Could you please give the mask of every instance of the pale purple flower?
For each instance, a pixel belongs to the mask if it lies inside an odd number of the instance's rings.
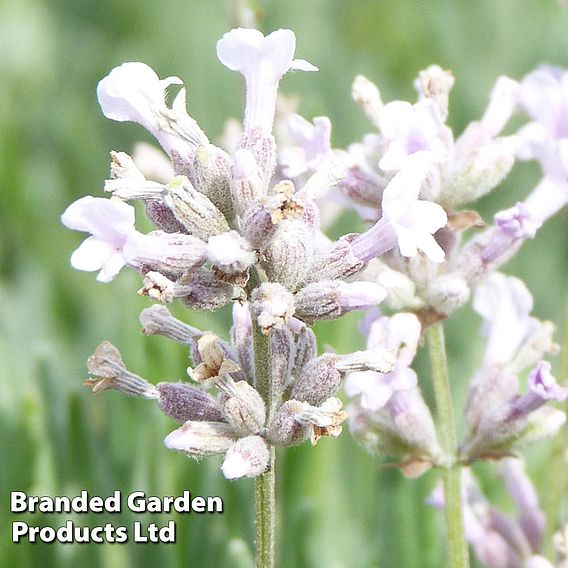
[[[220,61],[231,70],[240,72],[244,76],[246,83],[246,103],[244,123],[245,132],[250,132],[257,128],[266,136],[271,134],[275,111],[278,84],[282,76],[290,70],[317,71],[316,67],[304,60],[294,59],[295,45],[295,34],[290,30],[280,29],[265,37],[259,30],[238,28],[225,34],[217,44],[217,54]]]
[[[536,491],[530,479],[527,475],[522,460],[514,458],[508,458],[502,461],[501,474],[505,482],[508,491],[513,498],[519,511],[519,524],[534,552],[538,552],[541,548],[546,521],[545,515],[540,507]]]
[[[133,207],[121,201],[111,199],[97,198],[90,196],[86,196],[71,204],[65,211],[61,218],[63,224],[72,229],[92,234],[73,253],[71,257],[71,263],[73,267],[79,270],[91,271],[100,270],[97,280],[104,282],[109,282],[117,275],[121,268],[127,264],[128,260],[123,253],[123,249],[130,237],[134,234],[135,211]]]
[[[169,86],[182,84],[181,79],[174,76],[161,80],[149,66],[140,62],[129,62],[116,67],[98,84],[97,95],[102,111],[106,117],[119,122],[130,121],[142,125],[154,135],[168,154],[177,153],[184,159],[192,149],[207,142],[207,138],[192,118],[188,116],[185,107],[185,89],[181,90],[170,109],[166,104],[166,91]]]
[[[541,361],[529,376],[528,383],[530,391],[536,395],[544,401],[550,400],[557,401],[564,401],[568,396],[568,388],[559,386],[551,373],[551,364],[546,361]]]
[[[518,106],[520,97],[520,87],[519,83],[505,76],[500,76],[497,80],[490,95],[490,102],[481,120],[481,124],[491,136],[497,136],[503,129]]]
[[[448,148],[451,135],[441,119],[436,103],[431,99],[424,99],[413,105],[405,101],[394,101],[387,104],[382,107],[379,115],[381,132],[387,141],[387,149],[379,162],[379,167],[384,171],[398,171],[403,169],[409,157],[418,152],[428,152],[433,163],[441,163],[445,161],[448,155]]]
[[[533,121],[519,131],[524,144],[519,153],[520,157],[526,159],[538,159],[544,172],[546,184],[534,191],[526,203],[541,213],[537,217],[543,221],[568,203],[568,71],[558,68],[544,66],[527,75],[521,82],[521,106]]]
[[[331,123],[328,117],[315,117],[312,124],[298,114],[292,114],[287,121],[289,132],[294,145],[283,149],[280,154],[280,161],[283,167],[283,174],[290,178],[295,178],[305,173],[314,171],[329,155],[331,151],[330,139],[331,135]]]
[[[384,191],[382,201],[382,217],[373,227],[353,241],[353,252],[359,258],[366,261],[381,255],[397,246],[403,256],[410,257],[415,256],[421,249],[432,262],[442,262],[446,254],[432,235],[447,224],[447,214],[441,206],[435,203],[418,199],[422,183],[428,174],[431,164],[430,154],[426,152],[417,152],[408,159],[403,170],[396,174]]]
[[[530,213],[532,219],[540,224],[547,220],[568,204],[568,168],[566,173],[552,176],[547,175],[541,180],[524,201],[525,206]]]
[[[488,342],[485,357],[485,364],[506,364],[511,362],[525,339],[537,328],[539,322],[530,316],[533,304],[532,295],[520,279],[499,273],[491,273],[476,289],[473,306],[476,312],[481,315],[484,320],[482,331],[488,338]]]
[[[418,318],[414,314],[406,313],[400,313],[390,317],[380,317],[371,325],[367,343],[367,350],[381,352],[385,349],[390,350],[396,357],[396,362],[393,370],[388,373],[381,373],[373,371],[361,371],[350,373],[345,381],[345,392],[350,397],[360,396],[360,404],[363,409],[369,411],[375,411],[383,407],[396,391],[411,389],[417,385],[417,377],[415,371],[409,367],[414,358],[420,336],[421,328]]]
[[[543,66],[525,76],[521,83],[521,106],[533,121],[531,125],[531,141],[538,143],[555,140],[563,144],[568,142],[568,72],[560,68]]]

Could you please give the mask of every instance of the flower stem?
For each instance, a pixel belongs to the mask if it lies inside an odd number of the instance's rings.
[[[428,328],[427,333],[431,363],[432,374],[437,410],[440,442],[445,454],[447,463],[443,473],[443,483],[445,507],[444,508],[447,538],[448,555],[449,559],[448,565],[452,568],[469,568],[469,556],[464,530],[461,493],[461,465],[456,461],[457,451],[457,440],[454,421],[453,410],[445,347],[444,333],[442,323],[438,322]]]
[[[256,568],[273,568],[275,563],[275,521],[276,511],[275,488],[275,451],[273,445],[270,450],[270,459],[267,471],[255,479],[255,513],[256,535],[255,544],[256,548],[255,563]],[[270,338],[263,334],[255,321],[254,330],[255,387],[265,403],[268,423],[271,419],[273,410],[273,397],[270,376]]]
[[[545,515],[547,520],[543,544],[547,552],[552,556],[554,552],[553,541],[553,534],[559,527],[561,520],[565,517],[568,506],[566,495],[566,490],[568,486],[568,474],[566,470],[566,449],[568,445],[568,423],[565,423],[556,437],[552,445],[550,460],[547,466],[548,475],[545,485],[546,489],[544,503]],[[568,297],[565,306],[565,320],[563,332],[563,344],[561,350],[561,359],[559,367],[559,376],[563,378],[568,376]],[[568,415],[568,404],[563,409]]]

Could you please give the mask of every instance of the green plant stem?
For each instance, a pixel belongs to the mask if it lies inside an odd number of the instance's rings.
[[[553,538],[554,532],[558,529],[561,522],[565,521],[567,509],[566,490],[568,486],[568,474],[566,466],[566,449],[568,445],[568,423],[565,423],[556,437],[552,445],[550,461],[547,466],[548,472],[544,497],[544,510],[547,521],[543,542],[544,550],[552,557],[554,553]],[[562,383],[568,376],[568,297],[565,306],[565,314],[559,376]],[[562,408],[568,415],[568,403]]]
[[[447,365],[443,325],[439,322],[428,328],[427,333],[431,363],[432,377],[437,408],[439,436],[445,459],[443,474],[444,506],[448,553],[449,560],[448,565],[452,568],[469,568],[469,553],[464,531],[461,492],[461,466],[457,460],[457,439],[455,429],[452,400]]]
[[[276,511],[275,488],[275,454],[274,447],[270,448],[270,459],[267,471],[255,479],[255,513],[256,535],[255,544],[256,548],[255,561],[256,568],[273,568],[275,563],[275,523]],[[271,381],[270,340],[254,322],[254,332],[255,387],[266,404],[268,422],[271,418],[273,410],[273,398]]]

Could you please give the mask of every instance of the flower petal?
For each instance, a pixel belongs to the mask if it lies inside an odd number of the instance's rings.
[[[90,236],[74,251],[71,257],[71,264],[76,270],[91,271],[99,270],[116,251],[112,245],[93,236]]]
[[[71,229],[88,232],[102,240],[109,242],[118,248],[124,243],[125,236],[133,230],[135,219],[135,211],[133,207],[121,201],[115,199],[97,198],[90,196],[86,196],[71,204],[65,211],[61,218],[63,224]]]

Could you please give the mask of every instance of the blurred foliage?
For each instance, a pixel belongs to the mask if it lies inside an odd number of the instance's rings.
[[[0,0],[0,368],[0,507],[4,521],[0,525],[0,565],[24,567],[249,566],[254,530],[252,519],[253,482],[230,483],[220,476],[218,459],[195,463],[165,449],[160,439],[175,426],[150,404],[113,394],[94,398],[82,385],[85,360],[103,338],[119,346],[129,367],[152,380],[182,378],[187,363],[185,350],[160,338],[141,338],[137,314],[149,303],[136,295],[137,276],[126,272],[109,285],[96,283],[93,274],[74,272],[67,259],[83,237],[61,227],[58,216],[70,202],[86,194],[102,195],[110,149],[127,150],[148,135],[135,125],[114,123],[102,117],[95,96],[96,84],[114,65],[131,60],[145,61],[162,76],[179,75],[188,85],[189,111],[213,138],[221,132],[225,118],[242,115],[241,79],[217,62],[214,44],[229,27],[225,2],[220,0]],[[457,132],[482,112],[492,85],[500,73],[519,78],[541,61],[566,66],[568,55],[568,14],[556,0],[401,1],[373,0],[267,0],[256,5],[264,14],[263,31],[289,26],[297,32],[297,53],[320,67],[320,73],[291,75],[283,80],[282,91],[302,95],[300,111],[304,116],[328,115],[334,124],[333,141],[337,147],[358,139],[371,128],[349,97],[353,75],[361,72],[379,84],[385,98],[413,98],[412,81],[420,69],[433,62],[453,70],[457,81],[452,95],[450,122]],[[279,455],[279,547],[281,567],[436,567],[444,565],[440,517],[424,503],[438,476],[434,472],[410,482],[357,447],[346,432],[337,440],[323,440],[316,448],[300,447]],[[199,495],[221,495],[226,506],[223,515],[177,515],[176,545],[36,545],[10,543],[9,491],[20,490],[30,494],[75,495],[82,489],[104,497],[118,488],[125,495],[137,489],[156,495],[178,495],[186,488]],[[566,212],[551,221],[504,270],[524,278],[535,297],[535,315],[561,324],[567,291],[568,229]],[[467,306],[447,323],[450,368],[458,409],[463,403],[468,381],[480,359],[479,321]],[[485,217],[525,196],[539,175],[534,166],[518,165],[509,180],[479,205]],[[331,345],[341,353],[362,346],[363,340],[355,331],[359,315],[318,326],[320,346]],[[545,502],[551,473],[547,468],[549,446],[531,452],[529,469]],[[177,308],[178,315],[193,324],[226,334],[228,311],[220,315],[188,313]],[[131,524],[135,516],[125,511],[119,515],[75,515],[77,524]],[[480,468],[487,492],[510,508],[492,465]],[[421,353],[417,364],[423,387],[429,397],[428,357]],[[64,524],[62,516],[25,516],[31,524]],[[561,489],[557,509],[566,521],[566,498]],[[141,515],[143,522],[166,522],[170,516]]]

